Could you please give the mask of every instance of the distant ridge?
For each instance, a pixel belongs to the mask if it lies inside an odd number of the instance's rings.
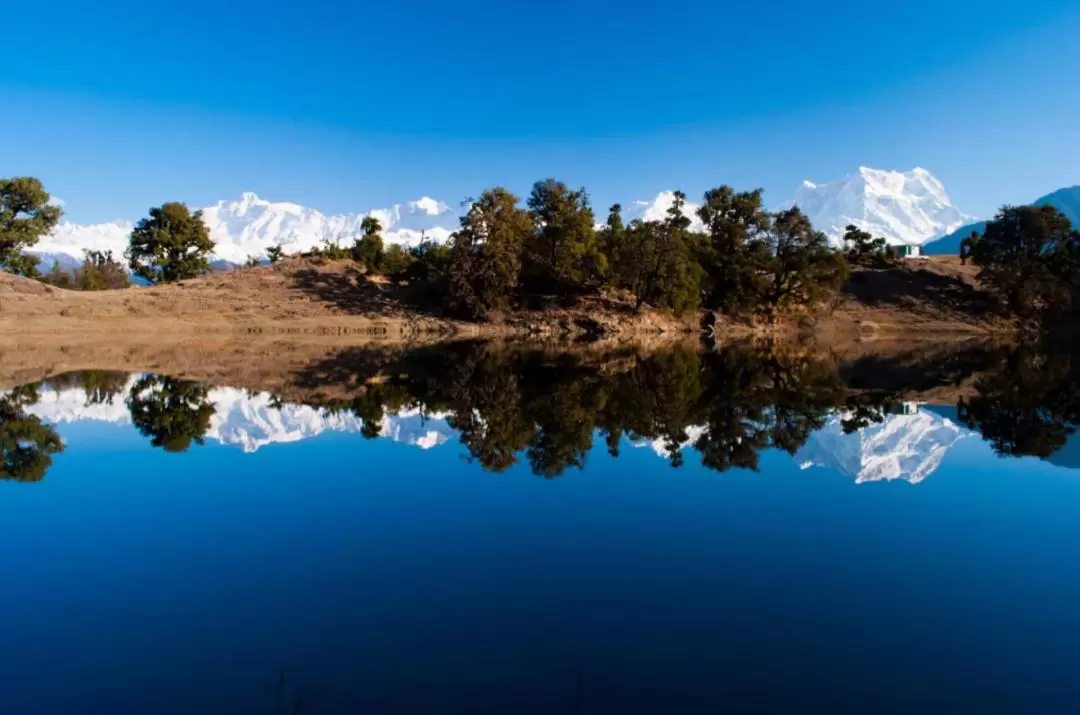
[[[309,251],[327,241],[347,246],[360,235],[360,224],[367,215],[378,218],[383,227],[383,239],[390,244],[414,245],[424,239],[444,243],[460,224],[461,209],[428,196],[382,208],[360,212],[331,215],[295,203],[267,200],[250,191],[201,209],[216,246],[213,257],[218,269],[243,264],[250,256],[262,257],[271,246],[281,246],[287,254]],[[952,231],[972,220],[953,205],[941,181],[923,167],[901,172],[860,167],[855,173],[823,184],[805,181],[784,206],[799,205],[818,229],[824,231],[838,247],[846,225],[853,224],[895,244],[921,244]],[[112,251],[118,258],[125,249],[134,222],[122,219],[93,225],[64,222],[30,251],[41,257],[46,270],[55,261],[65,270],[80,264],[85,250]],[[673,191],[661,191],[651,199],[625,203],[625,220],[662,220],[673,199]],[[690,192],[685,211],[695,229],[703,229],[696,215],[700,192]],[[598,222],[607,216],[603,206],[595,208]],[[1073,211],[1080,211],[1079,199],[1071,198]]]
[[[1036,200],[1033,205],[1047,205],[1055,207],[1068,218],[1074,227],[1080,227],[1080,186],[1074,186],[1060,189]],[[923,248],[923,253],[927,255],[954,255],[959,253],[960,243],[974,232],[981,234],[985,231],[986,222],[982,221],[968,224],[941,238],[928,243]]]

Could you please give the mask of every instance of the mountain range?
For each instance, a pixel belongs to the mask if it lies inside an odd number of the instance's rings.
[[[430,197],[355,213],[327,215],[315,209],[284,201],[268,201],[249,191],[201,209],[216,246],[213,258],[225,264],[241,264],[250,256],[262,257],[270,246],[281,246],[286,254],[307,251],[327,241],[348,245],[360,234],[360,223],[368,215],[380,219],[385,242],[412,246],[424,238],[443,243],[458,227],[462,210]],[[807,180],[783,206],[799,205],[818,228],[828,234],[834,245],[840,245],[845,226],[853,224],[895,243],[921,244],[954,230],[972,219],[954,206],[940,181],[922,167],[905,173],[861,167],[853,174],[819,185]],[[117,257],[124,252],[133,224],[129,219],[91,225],[63,222],[31,250],[48,266],[57,261],[64,270],[80,264],[85,249],[112,251]],[[674,198],[672,191],[664,191],[649,200],[635,201],[626,206],[625,221],[662,219]],[[702,228],[695,215],[698,205],[689,201],[685,208],[695,228]],[[600,206],[597,217],[607,214]]]
[[[327,216],[317,210],[292,203],[267,201],[249,191],[233,199],[220,201],[203,209],[203,218],[215,243],[214,259],[234,264],[242,263],[250,256],[262,257],[270,246],[281,246],[287,254],[311,250],[327,240],[341,244],[349,243],[360,234],[361,221],[368,216],[378,218],[383,227],[383,238],[387,243],[416,244],[424,238],[443,242],[458,225],[459,213],[443,203],[428,197],[365,212]],[[81,261],[84,250],[112,251],[117,257],[123,253],[133,226],[130,220],[119,220],[107,223],[88,225],[63,222],[32,250],[47,263],[50,259],[59,260],[63,269],[66,257]]]

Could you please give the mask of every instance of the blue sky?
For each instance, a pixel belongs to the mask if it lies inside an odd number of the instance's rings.
[[[533,180],[551,175],[589,187],[598,205],[647,197],[661,189],[680,188],[695,196],[716,183],[765,188],[772,204],[788,199],[801,179],[829,180],[862,166],[905,169],[921,164],[939,175],[962,210],[981,215],[1080,181],[1080,43],[1080,7],[1067,0],[1012,2],[797,3],[643,2],[451,3],[230,2],[55,2],[46,9],[27,2],[6,10],[6,26],[21,28],[0,45],[0,136],[5,137],[0,175],[37,174],[66,203],[69,217],[80,222],[139,216],[151,205],[178,198],[198,206],[251,189],[270,199],[295,201],[330,212],[373,208],[428,193],[451,203],[498,183],[524,194]]]

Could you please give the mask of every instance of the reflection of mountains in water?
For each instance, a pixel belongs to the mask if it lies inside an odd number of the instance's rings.
[[[935,471],[951,447],[972,433],[957,424],[955,407],[909,405],[897,414],[885,415],[883,421],[845,435],[840,412],[829,417],[824,427],[814,432],[794,457],[803,468],[816,467],[832,469],[854,478],[857,483],[900,480],[918,484]],[[349,412],[332,412],[307,405],[278,404],[269,393],[253,393],[233,388],[212,388],[208,396],[215,409],[206,438],[227,445],[238,446],[249,453],[267,445],[302,441],[327,432],[360,433],[364,425],[360,418]],[[52,424],[90,421],[131,424],[130,412],[121,397],[110,403],[90,404],[83,388],[45,389],[41,390],[37,404],[27,410]],[[444,444],[456,436],[443,414],[423,414],[415,408],[382,417],[379,436],[425,449]],[[1080,466],[1080,443],[1071,451],[1068,446],[1051,461],[1062,466]],[[661,439],[638,442],[664,456],[669,452]],[[704,426],[688,429],[691,443],[703,434]],[[124,392],[129,391],[134,381],[132,377]]]
[[[336,413],[304,405],[278,404],[269,393],[254,393],[228,387],[211,389],[208,397],[215,410],[205,438],[227,445],[238,446],[249,453],[271,444],[296,442],[314,437],[326,432],[359,433],[363,426],[362,420],[349,412]],[[28,408],[28,412],[54,424],[88,421],[131,424],[131,415],[121,396],[109,403],[89,404],[86,391],[80,388],[53,389],[47,388],[40,391],[37,404]],[[380,436],[425,449],[438,446],[455,435],[441,414],[424,415],[418,410],[405,410],[393,416],[386,416],[382,419]],[[129,392],[136,378],[127,383],[124,393]]]
[[[849,434],[844,434],[841,415],[832,415],[824,428],[815,432],[794,456],[804,468],[814,466],[831,468],[853,477],[857,483],[902,480],[915,484],[922,481],[937,469],[948,452],[957,442],[971,435],[970,431],[956,424],[956,409],[909,405],[901,413],[885,415],[883,421]]]

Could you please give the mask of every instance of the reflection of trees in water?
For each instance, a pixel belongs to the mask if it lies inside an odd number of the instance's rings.
[[[1004,455],[1049,457],[1059,450],[1075,432],[1075,425],[1080,419],[1080,377],[1077,373],[1077,360],[1069,353],[1053,351],[1044,347],[1026,347],[1003,353],[993,368],[979,378],[976,384],[977,395],[958,404],[959,420],[970,428],[979,431],[998,453]]]
[[[794,453],[833,410],[843,405],[844,391],[832,362],[794,353],[752,352],[730,348],[705,353],[685,345],[641,356],[631,352],[602,355],[518,350],[463,343],[413,352],[387,368],[361,356],[357,363],[373,372],[350,377],[365,383],[363,397],[327,405],[334,409],[350,409],[367,424],[401,406],[420,406],[427,412],[443,412],[474,460],[490,470],[502,471],[517,463],[522,454],[535,474],[551,478],[573,468],[582,469],[598,430],[604,437],[611,455],[617,456],[622,436],[661,444],[675,467],[682,464],[692,428],[699,428],[694,443],[707,466],[721,471],[734,467],[757,468],[758,452],[773,446]],[[340,377],[348,358],[339,357],[331,370]],[[392,377],[373,381],[376,373]]]
[[[1002,454],[1050,456],[1069,439],[1080,403],[1080,385],[1072,358],[1060,352],[1015,350],[998,353],[966,344],[955,353],[931,355],[924,363],[906,353],[893,364],[884,356],[874,357],[872,370],[860,370],[858,391],[847,388],[833,359],[797,351],[729,346],[703,352],[685,345],[647,354],[551,353],[467,343],[437,346],[379,362],[367,354],[338,356],[330,366],[320,366],[317,372],[352,382],[366,382],[363,397],[337,404],[337,409],[352,409],[377,435],[383,415],[408,406],[445,414],[471,456],[486,469],[503,472],[524,457],[535,474],[550,478],[583,466],[598,431],[612,456],[618,456],[622,438],[657,443],[676,467],[685,461],[683,446],[691,443],[709,469],[758,468],[760,452],[774,448],[793,454],[833,415],[839,413],[845,434],[882,422],[903,400],[903,384],[913,380],[919,389],[959,385],[966,375],[991,368],[976,382],[978,396],[959,404],[960,421],[977,430]],[[874,390],[874,375],[884,387]],[[350,372],[350,365],[362,366],[358,373]]]
[[[182,452],[190,448],[192,441],[202,446],[204,436],[209,429],[214,408],[209,399],[209,387],[203,384],[179,380],[162,376],[148,375],[139,379],[132,387],[128,395],[127,402],[133,424],[142,434],[151,438],[151,444],[171,452]]]
[[[55,430],[37,417],[26,413],[26,408],[38,402],[38,384],[20,387],[0,397],[0,478],[25,482],[41,481],[52,462],[52,455],[63,451],[63,444]]]
[[[57,392],[65,390],[79,389],[85,392],[86,396],[85,402],[86,406],[109,404],[113,404],[116,398],[122,396],[129,380],[129,374],[124,372],[92,370],[65,373],[51,377],[43,381],[42,385]]]
[[[544,351],[476,343],[452,343],[401,353],[363,349],[344,353],[298,377],[297,384],[309,388],[330,384],[357,390],[354,397],[316,403],[318,407],[359,417],[365,438],[380,436],[385,416],[409,409],[444,414],[472,459],[490,471],[503,471],[524,460],[535,474],[549,478],[583,467],[597,435],[605,441],[609,453],[617,458],[622,438],[656,444],[675,467],[682,466],[689,444],[709,469],[758,468],[760,452],[773,447],[793,454],[838,411],[847,434],[881,422],[903,400],[887,360],[875,357],[874,370],[862,372],[858,390],[847,389],[833,360],[795,351],[726,347],[705,351],[684,345],[642,355],[629,350],[605,353]],[[963,362],[978,366],[977,395],[958,404],[959,421],[982,434],[1000,454],[1050,456],[1066,443],[1080,417],[1080,377],[1071,354],[1044,347],[979,354],[969,351],[942,373],[944,384],[956,385],[963,376]],[[0,478],[39,481],[63,445],[53,428],[25,411],[36,402],[41,388],[85,390],[87,405],[113,404],[130,378],[124,373],[86,371],[59,376],[0,395]],[[202,442],[214,413],[207,385],[151,375],[138,378],[125,399],[134,425],[154,446],[178,453]],[[921,389],[941,361],[937,356],[924,372],[905,355],[901,370],[919,376]],[[887,388],[875,392],[866,377],[882,371]]]

